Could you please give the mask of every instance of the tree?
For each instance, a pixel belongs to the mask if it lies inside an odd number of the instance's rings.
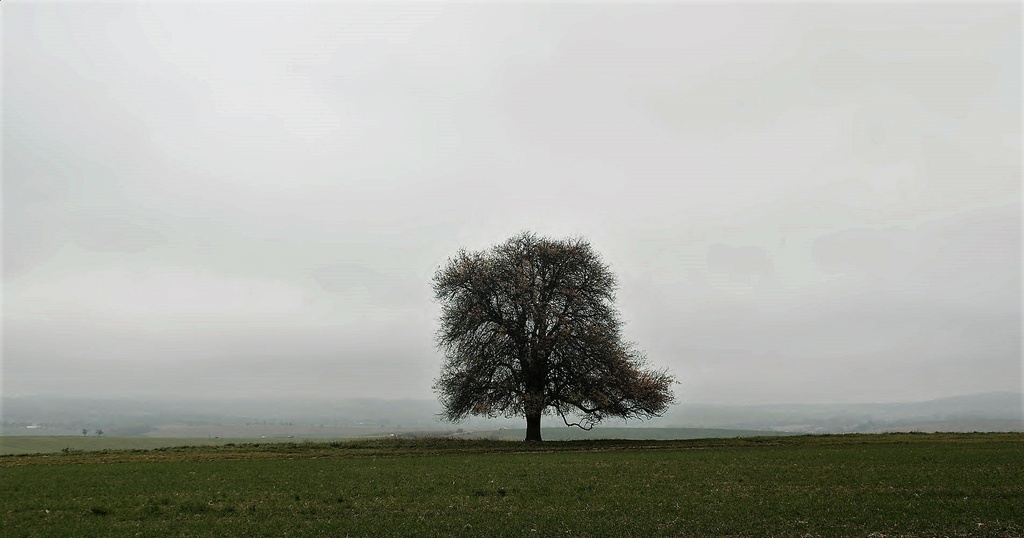
[[[83,436],[87,436],[88,434],[88,430],[83,428],[82,430],[82,434]]]
[[[470,416],[525,416],[527,426],[526,441],[541,441],[541,415],[555,413],[568,425],[588,430],[606,417],[647,419],[661,415],[675,399],[670,388],[676,379],[665,370],[649,370],[645,356],[622,339],[620,318],[613,304],[618,281],[587,242],[580,238],[556,240],[525,232],[487,250],[471,252],[462,249],[433,275],[433,289],[442,309],[436,341],[446,357],[435,385],[446,420],[457,421]]]

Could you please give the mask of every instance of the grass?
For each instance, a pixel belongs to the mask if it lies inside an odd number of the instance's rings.
[[[219,536],[348,536],[872,536],[1024,536],[1024,434],[906,434],[894,435],[810,436],[677,441],[579,441],[536,444],[440,439],[267,444],[0,457],[0,508],[5,536]]]
[[[236,440],[232,439],[188,438],[113,437],[109,436],[2,436],[0,440],[0,455],[46,453],[56,453],[74,451],[126,450],[133,449],[143,450],[174,446],[222,445],[227,443],[250,442],[259,442],[259,439]]]
[[[152,449],[179,446],[216,446],[228,444],[282,442],[293,442],[305,440],[325,442],[324,438],[283,435],[260,437],[150,437],[134,436],[130,437],[108,436],[34,436],[24,435],[20,436],[0,436],[0,455],[112,450],[141,449]],[[554,441],[596,439],[692,439],[778,435],[789,434],[747,430],[688,428],[603,428],[588,431],[572,428],[543,428],[544,439]],[[518,429],[472,431],[456,434],[461,438],[518,441],[524,438],[526,430]],[[444,432],[416,431],[401,431],[391,432],[386,430],[348,428],[354,434],[346,438],[351,439],[377,437],[386,437],[391,433],[404,437],[441,436]]]
[[[542,428],[542,438],[546,441],[558,441],[604,439],[665,440],[677,440],[694,439],[794,435],[789,433],[781,432],[750,430],[697,428],[624,427],[602,427],[587,431],[572,427]],[[469,432],[462,436],[468,438],[520,441],[525,438],[525,430],[516,429]]]

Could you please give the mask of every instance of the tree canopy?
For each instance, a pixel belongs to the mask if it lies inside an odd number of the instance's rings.
[[[540,424],[542,414],[558,414],[567,425],[588,429],[606,417],[646,419],[661,415],[675,399],[670,387],[676,379],[665,370],[649,369],[645,355],[622,339],[620,317],[613,304],[618,281],[587,241],[580,238],[556,240],[525,232],[487,250],[470,252],[462,249],[437,272],[432,280],[435,296],[442,306],[437,339],[445,358],[435,386],[446,418],[455,422],[468,416],[526,416],[528,441],[541,441]]]

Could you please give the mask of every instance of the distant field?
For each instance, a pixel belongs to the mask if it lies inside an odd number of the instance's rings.
[[[50,453],[60,453],[66,449],[76,451],[129,450],[145,450],[165,447],[182,446],[222,445],[226,443],[253,442],[266,441],[265,439],[239,439],[182,438],[117,437],[98,436],[17,436],[13,437],[0,437],[0,455]]]
[[[167,424],[158,426],[137,428],[138,432],[120,433],[116,428],[107,430],[106,436],[97,436],[92,429],[88,436],[81,436],[80,429],[56,428],[39,428],[35,429],[6,427],[0,433],[0,437],[32,436],[37,437],[47,436],[56,437],[144,437],[167,438],[303,438],[330,439],[353,438],[384,435],[397,431],[414,431],[418,428],[339,426],[292,425],[229,424],[212,424],[196,425]],[[432,428],[434,432],[454,432],[455,428],[444,429]]]
[[[535,443],[445,439],[396,439],[322,443],[267,443],[187,448],[0,457],[0,504],[5,536],[318,536],[889,536],[1024,536],[1024,434],[902,434],[888,435],[811,436],[671,441],[588,441]]]
[[[542,428],[542,436],[545,441],[587,440],[592,439],[673,440],[769,436],[794,435],[788,433],[751,430],[693,428],[626,428],[604,427],[586,431],[576,428],[564,428]],[[525,430],[508,429],[484,431],[467,432],[463,436],[468,438],[519,441],[525,438]]]
[[[142,449],[182,446],[214,446],[234,443],[321,441],[326,440],[320,435],[307,437],[285,435],[289,430],[254,430],[267,432],[267,437],[236,435],[255,431],[244,426],[236,429],[217,430],[217,433],[233,433],[237,436],[219,436],[189,437],[178,435],[165,437],[135,436],[131,437],[95,436],[0,436],[0,455],[44,453],[58,453],[66,449],[90,451],[107,450]],[[544,428],[542,434],[547,440],[617,439],[660,439],[664,440],[742,437],[772,435],[772,432],[691,428],[604,428],[586,431],[575,428]],[[455,436],[469,439],[522,440],[525,436],[525,430],[489,430],[485,431],[467,431]],[[391,432],[366,428],[360,429],[348,428],[336,439],[349,439],[392,436]],[[400,431],[392,434],[405,437],[440,436],[448,432],[417,430]],[[168,433],[184,433],[191,431],[183,428],[179,430],[167,430]]]

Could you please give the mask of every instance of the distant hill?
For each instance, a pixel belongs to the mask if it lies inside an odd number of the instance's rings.
[[[1021,393],[1007,392],[993,392],[944,398],[921,402],[840,404],[805,404],[738,406],[702,404],[686,404],[678,406],[656,423],[661,426],[674,425],[691,427],[764,429],[806,433],[834,433],[906,431],[1024,431],[1024,400]]]
[[[472,419],[454,425],[438,420],[439,404],[434,400],[339,399],[335,400],[236,400],[182,401],[127,399],[3,397],[1,435],[80,435],[81,430],[103,430],[107,436],[216,436],[224,432],[243,432],[245,436],[258,436],[266,432],[315,437],[334,437],[340,432],[356,432],[360,436],[384,432],[421,431],[454,431],[499,432],[523,428],[522,420],[506,419],[494,420]],[[757,405],[687,404],[676,405],[663,417],[649,421],[608,421],[585,435],[605,436],[619,428],[702,429],[759,432],[830,433],[906,431],[1024,431],[1024,400],[1021,393],[996,392],[951,397],[921,402],[898,403]],[[544,424],[553,432],[578,430],[559,427],[560,421],[552,416]]]

